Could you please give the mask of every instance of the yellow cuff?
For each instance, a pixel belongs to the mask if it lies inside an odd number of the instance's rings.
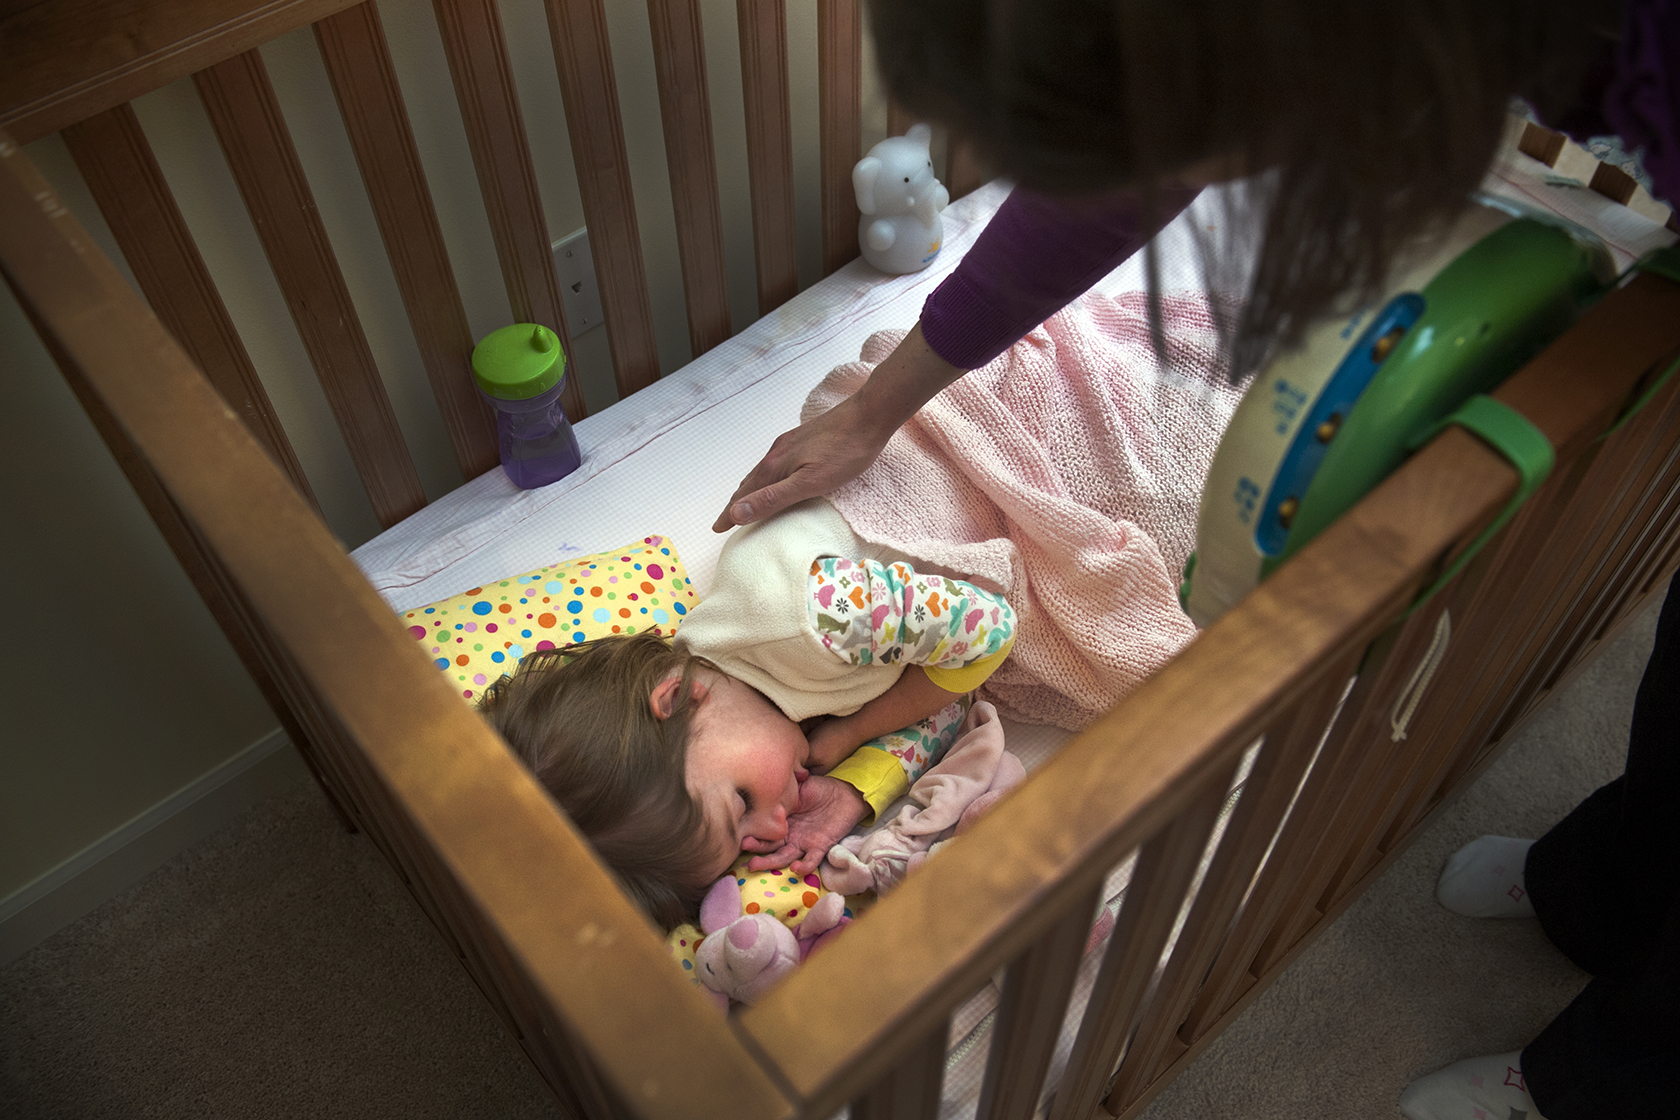
[[[961,666],[950,667],[924,666],[924,672],[930,681],[946,691],[956,693],[967,693],[978,687],[996,670],[1011,650],[1013,643],[1013,636],[995,653]]]
[[[871,824],[884,809],[909,789],[909,783],[899,758],[878,747],[866,745],[859,748],[829,771],[829,776],[845,781],[855,787],[871,810],[860,824]]]

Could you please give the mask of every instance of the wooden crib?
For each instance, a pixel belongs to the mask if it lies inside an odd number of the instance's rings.
[[[463,477],[496,465],[493,433],[466,371],[471,342],[373,0],[50,0],[0,13],[0,267],[56,361],[333,803],[376,842],[571,1115],[825,1118],[849,1102],[854,1118],[935,1114],[950,1013],[998,968],[1008,968],[979,1104],[981,1117],[1029,1117],[1038,1099],[1103,876],[1134,849],[1140,856],[1051,1115],[1135,1115],[1373,880],[1680,563],[1680,388],[1655,383],[1680,350],[1680,281],[1641,273],[1498,391],[1550,437],[1557,468],[1495,542],[1415,612],[1412,600],[1513,495],[1516,474],[1477,438],[1450,428],[1131,697],[1066,745],[974,831],[753,1008],[724,1020],[671,965],[662,942],[496,736],[445,686],[318,517],[310,489],[126,103],[192,74],[380,522],[391,526],[425,501],[256,47],[312,24]],[[620,391],[633,394],[659,375],[602,0],[545,0]],[[433,0],[515,320],[543,322],[569,338],[497,9],[492,0]],[[648,0],[691,344],[696,355],[730,335],[699,0]],[[737,0],[760,311],[769,312],[797,290],[784,2]],[[849,169],[859,154],[862,35],[857,0],[818,0],[824,272],[856,255]],[[133,292],[32,167],[17,145],[60,130],[146,296]],[[1252,771],[1165,961],[1161,961],[1241,755],[1259,740]],[[1450,643],[1420,696],[1415,670],[1450,618]],[[958,195],[978,177],[958,150],[945,179]]]

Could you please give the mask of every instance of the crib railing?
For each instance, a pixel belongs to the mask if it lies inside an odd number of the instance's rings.
[[[756,1006],[725,1022],[671,968],[662,943],[504,747],[442,684],[296,491],[8,141],[0,141],[0,267],[119,459],[228,610],[335,796],[379,845],[568,1109],[579,1116],[825,1116],[849,1101],[858,1116],[931,1116],[937,1103],[949,1014],[997,968],[1008,967],[980,1105],[982,1117],[1028,1116],[1040,1090],[1102,877],[1133,849],[1140,855],[1052,1115],[1133,1114],[1380,872],[1436,808],[1476,775],[1519,722],[1680,563],[1680,391],[1670,384],[1613,432],[1612,425],[1680,350],[1680,284],[1646,274],[1614,293],[1498,392],[1546,433],[1558,450],[1558,468],[1496,541],[1445,588],[1407,615],[1416,592],[1513,493],[1515,474],[1492,450],[1456,428],[1444,433],[1132,696],[1061,750],[974,830]],[[1241,754],[1258,740],[1252,772],[1175,939],[1173,931]],[[1452,620],[1444,655],[1415,705],[1406,702],[1444,617]]]
[[[1413,597],[1512,493],[1514,473],[1471,435],[1447,431],[1133,696],[1068,745],[974,831],[757,1006],[726,1023],[670,967],[663,945],[501,743],[448,692],[316,517],[304,475],[126,101],[192,73],[383,525],[424,501],[255,46],[312,22],[461,472],[470,477],[496,461],[484,413],[465,374],[470,337],[374,7],[333,0],[195,0],[187,4],[36,5],[0,16],[0,118],[19,140],[61,130],[155,314],[121,280],[9,139],[0,137],[0,267],[98,428],[330,796],[379,846],[572,1115],[825,1117],[847,1101],[863,1117],[933,1114],[951,1011],[1001,966],[1009,970],[989,1052],[980,1116],[1028,1116],[1040,1092],[1102,877],[1133,850],[1139,857],[1052,1115],[1134,1114],[1382,871],[1439,807],[1485,768],[1510,733],[1680,564],[1680,398],[1670,385],[1605,439],[1599,439],[1680,348],[1680,284],[1644,275],[1612,295],[1499,391],[1553,440],[1559,464],[1516,520],[1442,591],[1407,615]],[[599,0],[546,3],[621,390],[651,381],[647,293]],[[484,0],[434,2],[513,315],[566,329],[497,9]],[[697,352],[728,336],[717,191],[696,0],[649,3],[691,343]],[[738,0],[760,310],[774,308],[797,287],[782,0]],[[858,16],[854,0],[819,2],[825,270],[850,257],[856,238],[846,174],[857,153]],[[1204,875],[1204,850],[1240,758],[1258,741],[1251,771]],[[953,195],[975,174],[961,150],[952,153]]]

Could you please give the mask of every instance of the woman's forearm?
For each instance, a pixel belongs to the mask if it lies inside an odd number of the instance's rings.
[[[940,391],[961,377],[966,371],[945,361],[928,345],[919,322],[910,333],[875,369],[853,398],[861,420],[882,436],[881,443]]]

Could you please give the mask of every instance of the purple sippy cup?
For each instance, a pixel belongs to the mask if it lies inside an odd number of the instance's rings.
[[[474,348],[471,360],[474,376],[481,393],[496,408],[499,451],[504,471],[516,486],[529,490],[552,483],[575,470],[582,460],[579,445],[560,400],[566,361],[556,334],[538,324],[515,324],[493,331]]]

